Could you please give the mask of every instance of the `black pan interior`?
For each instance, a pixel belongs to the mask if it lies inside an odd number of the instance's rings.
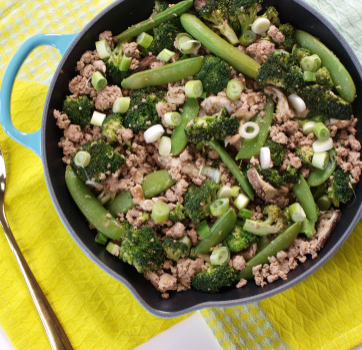
[[[56,125],[53,116],[53,109],[61,110],[62,102],[68,93],[68,83],[76,74],[75,69],[77,61],[86,50],[93,50],[99,34],[105,30],[111,30],[115,36],[131,25],[149,17],[153,6],[153,1],[135,0],[116,1],[90,22],[78,36],[62,60],[56,72],[47,97],[42,121],[42,156],[46,180],[51,197],[58,213],[69,233],[85,253],[97,264],[108,273],[127,286],[144,307],[153,314],[163,317],[174,317],[200,308],[230,306],[260,300],[285,290],[306,278],[332,256],[347,238],[360,217],[361,213],[362,185],[357,186],[355,199],[353,203],[341,208],[343,216],[334,233],[316,259],[309,259],[295,270],[289,273],[287,281],[280,280],[261,289],[251,282],[241,289],[227,288],[217,294],[208,294],[192,290],[180,293],[171,293],[170,299],[163,299],[158,291],[133,268],[107,253],[103,247],[94,243],[95,233],[90,230],[86,221],[74,203],[67,190],[64,179],[65,165],[61,162],[62,152],[57,144],[62,134]],[[289,22],[297,28],[307,31],[319,38],[334,51],[353,77],[359,94],[362,86],[361,68],[356,57],[341,36],[326,20],[313,9],[301,1],[285,0],[265,0],[264,6],[276,6],[282,22]],[[357,118],[362,118],[362,99],[356,99],[353,106]],[[361,133],[362,123],[357,124],[357,138],[362,141]]]

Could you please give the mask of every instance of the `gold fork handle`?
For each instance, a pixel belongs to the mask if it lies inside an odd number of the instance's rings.
[[[73,350],[69,340],[66,335],[60,323],[45,296],[35,278],[22,254],[20,249],[13,235],[5,215],[4,208],[0,212],[0,221],[8,241],[14,254],[26,283],[44,328],[52,349],[55,350]]]

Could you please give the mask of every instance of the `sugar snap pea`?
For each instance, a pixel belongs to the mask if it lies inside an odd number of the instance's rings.
[[[262,117],[258,114],[250,120],[258,124],[260,130],[258,134],[255,138],[251,139],[243,139],[241,147],[235,159],[249,159],[259,153],[265,142],[269,134],[269,129],[271,125],[273,120],[274,108],[274,102],[272,97],[269,97],[267,104],[264,111],[265,115]]]
[[[307,179],[307,182],[309,186],[314,187],[318,186],[324,183],[332,174],[336,168],[337,167],[337,163],[335,155],[335,150],[331,150],[330,152],[329,150],[330,159],[328,164],[326,168],[323,170],[315,168],[311,171]]]
[[[180,15],[188,10],[193,4],[193,0],[185,0],[187,1],[182,1],[150,18],[147,19],[139,23],[132,26],[120,34],[116,37],[119,41],[131,37],[135,37],[143,32],[147,32],[158,26],[162,23],[164,23]]]
[[[188,142],[187,138],[185,134],[184,130],[189,122],[194,119],[198,116],[199,108],[199,104],[198,99],[194,98],[188,98],[182,107],[183,111],[181,113],[181,125],[176,126],[171,136],[171,154],[176,156],[182,152],[186,146]]]
[[[161,170],[151,173],[144,177],[142,185],[143,194],[146,199],[149,199],[156,196],[167,189],[175,184],[176,182],[167,170]]]
[[[309,49],[312,54],[317,54],[320,58],[322,62],[322,66],[326,67],[329,71],[331,75],[332,79],[337,91],[342,98],[351,104],[354,100],[356,95],[356,88],[352,78],[347,70],[334,53],[312,35],[300,30],[295,30],[295,37],[298,44],[302,47]]]
[[[191,14],[185,13],[181,17],[181,22],[186,31],[194,38],[199,41],[214,54],[224,60],[237,70],[244,74],[248,75],[249,77],[254,78],[257,76],[260,64],[250,57],[243,53],[223,39],[213,31],[205,24],[195,16]]]
[[[128,210],[132,209],[134,207],[138,204],[133,203],[132,197],[130,191],[122,191],[110,202],[105,206],[108,211],[115,217],[117,217],[119,213],[120,214],[126,214]]]
[[[245,269],[240,272],[238,276],[239,279],[243,278],[244,279],[249,280],[253,278],[253,274],[252,269],[256,266],[263,264],[269,263],[268,257],[276,256],[279,251],[283,251],[287,249],[293,242],[297,236],[299,232],[301,227],[301,223],[295,223],[287,228],[284,232],[280,234],[263,249],[247,262]]]
[[[152,69],[147,70],[133,74],[127,78],[122,81],[122,87],[129,89],[139,89],[150,86],[155,86],[164,85],[173,82],[179,81],[187,78],[196,74],[200,71],[203,59],[203,56],[195,57],[177,61],[177,62],[169,64]]]
[[[125,231],[121,223],[118,222],[101,204],[92,193],[81,179],[75,173],[71,166],[67,166],[65,176],[66,185],[74,201],[80,210],[87,219],[98,231],[103,233],[107,237],[111,239],[120,239]]]

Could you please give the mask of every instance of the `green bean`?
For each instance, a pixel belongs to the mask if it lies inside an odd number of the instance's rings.
[[[184,130],[190,121],[195,119],[198,115],[199,109],[199,104],[198,99],[189,98],[182,107],[183,111],[181,113],[181,125],[176,126],[171,136],[171,155],[175,156],[179,155],[185,148],[188,142],[187,138],[185,134]]]
[[[243,53],[223,39],[205,24],[195,16],[191,14],[185,13],[181,16],[181,22],[186,31],[194,38],[199,41],[214,54],[224,60],[237,70],[253,78],[257,76],[260,64],[258,63],[250,57]]]
[[[268,257],[276,256],[279,251],[283,251],[287,249],[293,242],[297,236],[299,232],[301,227],[301,223],[299,222],[294,224],[287,228],[284,232],[280,234],[264,248],[251,259],[247,263],[245,269],[240,272],[237,279],[241,279],[241,278],[249,280],[253,278],[253,274],[252,269],[256,266],[263,264],[269,263]]]
[[[299,202],[303,208],[308,220],[314,223],[318,220],[318,216],[317,207],[310,189],[307,183],[302,175],[300,173],[299,178],[299,183],[295,184],[292,189],[297,198]]]
[[[66,185],[75,203],[86,218],[97,230],[101,232],[107,237],[111,239],[120,239],[125,231],[121,223],[120,223],[103,207],[81,179],[75,173],[71,166],[67,166],[65,176]]]
[[[145,198],[148,199],[152,198],[174,185],[177,181],[173,179],[167,170],[160,170],[147,175],[144,179],[142,186],[143,193]]]
[[[334,53],[318,40],[310,34],[300,30],[295,30],[295,37],[298,44],[302,47],[309,49],[312,54],[317,54],[320,58],[322,62],[322,66],[326,67],[329,71],[336,89],[340,96],[348,102],[351,103],[354,101],[356,94],[356,88],[352,78],[347,70]]]
[[[307,181],[308,185],[312,187],[316,187],[324,183],[332,174],[336,168],[337,166],[337,162],[335,156],[335,150],[331,150],[330,152],[329,150],[330,159],[326,169],[323,170],[315,168],[311,171],[307,179]]]
[[[247,180],[242,172],[236,163],[233,159],[220,144],[215,140],[211,140],[213,141],[208,141],[208,143],[219,155],[222,161],[237,180],[244,191],[253,201],[254,197],[253,189],[248,180]]]
[[[270,96],[264,111],[265,115],[262,117],[260,113],[250,120],[257,123],[260,129],[259,133],[255,138],[251,139],[243,139],[241,147],[235,159],[249,159],[254,156],[258,154],[266,141],[270,131],[269,129],[272,123],[274,111],[274,102],[272,97]]]
[[[129,89],[139,89],[150,86],[155,86],[164,85],[173,82],[179,81],[187,78],[196,74],[200,71],[203,59],[203,56],[195,57],[177,61],[177,62],[169,64],[152,69],[147,70],[133,74],[127,78],[122,81],[122,87]]]
[[[173,19],[178,16],[187,11],[193,4],[193,0],[185,0],[187,1],[182,1],[152,17],[132,26],[117,36],[117,40],[121,41],[125,39],[137,36],[143,32],[147,32],[157,27],[161,24]]]
[[[105,206],[106,209],[115,217],[116,217],[120,214],[125,214],[131,209],[137,205],[133,201],[130,191],[122,191],[110,202]]]

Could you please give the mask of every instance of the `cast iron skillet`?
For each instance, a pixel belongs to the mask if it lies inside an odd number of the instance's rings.
[[[289,273],[287,281],[279,280],[262,288],[258,287],[252,281],[240,290],[233,287],[225,288],[218,294],[207,294],[193,289],[180,293],[172,292],[169,299],[163,299],[160,294],[142,275],[137,273],[133,267],[106,252],[103,246],[94,243],[95,233],[90,231],[87,223],[68,193],[64,179],[65,166],[62,162],[62,151],[57,144],[62,134],[56,125],[52,110],[61,108],[65,95],[69,94],[68,83],[76,75],[75,71],[76,63],[86,50],[93,50],[99,34],[105,30],[111,30],[115,36],[131,25],[148,18],[152,10],[153,2],[141,0],[117,0],[92,20],[79,34],[65,35],[38,35],[28,40],[19,50],[10,63],[4,78],[0,96],[0,112],[1,124],[9,136],[32,150],[42,158],[47,186],[54,205],[64,225],[75,241],[91,260],[113,277],[125,285],[148,311],[159,317],[175,317],[201,308],[233,306],[260,300],[281,292],[293,286],[309,276],[325,263],[341,246],[353,230],[361,215],[362,185],[357,185],[356,197],[352,204],[342,207],[342,220],[316,259],[308,258],[305,264],[300,264],[297,269]],[[45,44],[53,45],[64,55],[57,69],[49,89],[44,109],[41,130],[31,134],[22,133],[15,129],[10,118],[10,103],[11,89],[17,72],[27,55],[37,46]],[[289,22],[297,28],[309,32],[322,40],[330,49],[334,51],[353,77],[358,93],[362,89],[362,69],[353,51],[334,27],[315,10],[301,0],[265,0],[263,6],[276,6],[283,23]],[[357,98],[353,105],[356,118],[362,119],[362,100]],[[357,138],[362,142],[361,121],[357,126]]]

